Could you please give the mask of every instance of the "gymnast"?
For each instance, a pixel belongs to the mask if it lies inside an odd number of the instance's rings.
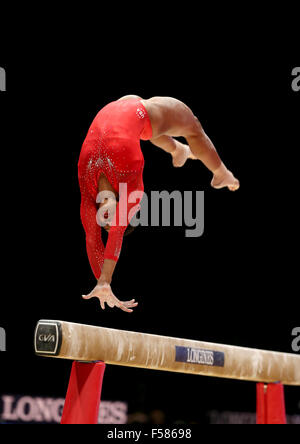
[[[86,247],[90,264],[98,283],[91,293],[83,296],[84,300],[97,297],[103,310],[106,302],[110,308],[117,307],[126,312],[132,312],[137,303],[134,299],[127,301],[120,301],[112,292],[111,283],[114,270],[120,254],[123,238],[131,229],[130,221],[138,210],[144,188],[143,179],[144,158],[140,146],[140,140],[148,140],[171,155],[173,167],[182,167],[188,159],[199,160],[214,174],[210,185],[217,189],[226,187],[231,191],[236,191],[240,186],[239,182],[225,166],[211,141],[204,131],[201,124],[190,108],[180,101],[170,97],[155,97],[145,100],[138,96],[129,95],[111,103],[100,110],[91,125],[83,144],[78,163],[78,174],[81,197],[80,215],[86,236]],[[126,223],[120,223],[119,205],[124,196],[119,195],[120,184],[126,184],[125,195],[127,218]],[[109,233],[105,248],[101,235],[101,226]],[[135,203],[128,202],[128,196],[133,192],[139,192]],[[173,137],[183,137],[187,144],[178,141]]]

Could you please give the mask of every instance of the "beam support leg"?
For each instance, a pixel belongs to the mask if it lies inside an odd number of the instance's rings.
[[[89,363],[73,361],[72,368],[67,393],[65,401],[61,424],[97,424],[98,422],[102,385],[105,369],[105,362],[93,362]]]
[[[285,403],[284,390],[284,386],[280,383],[274,383],[270,384],[258,383],[257,386],[257,424],[287,424],[286,417]]]

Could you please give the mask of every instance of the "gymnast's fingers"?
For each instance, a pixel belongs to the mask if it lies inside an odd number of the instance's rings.
[[[123,311],[130,313],[134,311],[133,310],[129,308],[126,307],[123,303],[119,302],[115,305]]]
[[[92,292],[87,295],[82,295],[82,298],[86,300],[91,299],[93,296],[94,298],[93,292]]]
[[[110,299],[109,298],[106,302],[109,307],[112,308],[115,306],[115,302]]]
[[[122,304],[129,308],[134,307],[135,307],[139,304],[138,303],[137,301],[136,303],[134,299],[130,301],[122,301]]]
[[[99,297],[99,301],[102,309],[105,310],[105,302],[101,299]]]

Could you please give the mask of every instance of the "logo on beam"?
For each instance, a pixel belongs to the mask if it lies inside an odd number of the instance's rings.
[[[182,362],[191,364],[195,364],[211,366],[224,367],[225,363],[225,354],[222,352],[215,351],[195,348],[179,346],[176,346],[176,355],[175,362]]]
[[[59,322],[44,321],[40,321],[37,326],[35,333],[35,342],[34,340],[35,347],[35,351],[37,354],[48,355],[58,355],[59,353],[62,340],[61,325]]]

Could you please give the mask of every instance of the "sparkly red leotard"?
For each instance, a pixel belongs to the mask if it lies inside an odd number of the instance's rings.
[[[143,179],[144,158],[140,146],[140,140],[149,140],[152,136],[152,128],[148,114],[140,99],[135,98],[112,102],[103,108],[94,119],[83,144],[78,165],[78,173],[81,196],[81,205],[80,210],[81,218],[86,235],[86,244],[89,261],[95,277],[99,279],[104,260],[109,259],[117,261],[120,254],[124,233],[126,226],[119,226],[119,203],[116,209],[116,224],[110,228],[105,248],[101,236],[101,228],[96,219],[98,209],[96,199],[98,192],[98,183],[100,174],[104,174],[116,192],[119,193],[119,186],[122,182],[127,184],[127,194],[126,199],[128,216],[131,209],[136,208],[141,199],[136,200],[135,203],[128,203],[128,197],[131,192],[144,190]]]

